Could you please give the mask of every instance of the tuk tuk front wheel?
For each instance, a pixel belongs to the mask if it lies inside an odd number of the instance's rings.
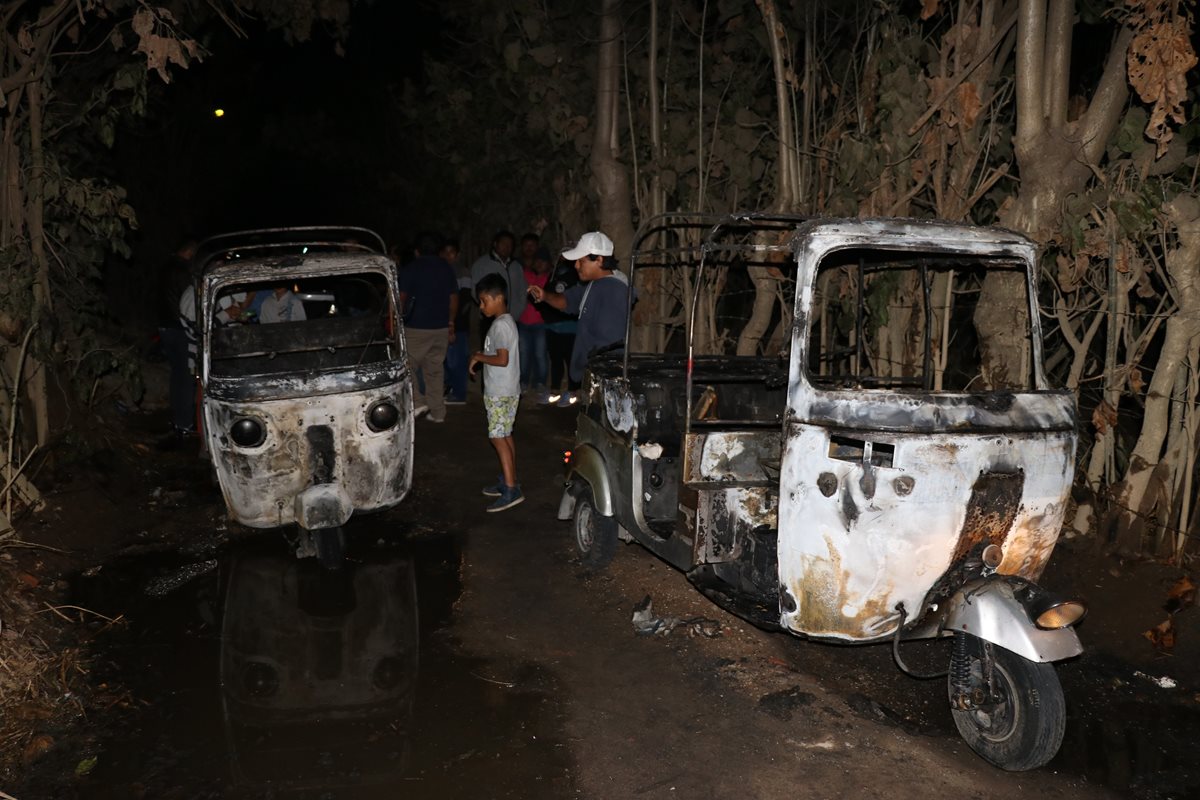
[[[1060,682],[1052,664],[1033,662],[1001,647],[988,644],[975,637],[960,633],[967,638],[964,668],[970,671],[965,686],[963,680],[967,673],[960,673],[958,680],[960,688],[955,687],[955,668],[951,669],[950,696],[954,721],[961,736],[976,753],[994,765],[1010,771],[1031,770],[1045,765],[1059,750],[1065,730],[1065,702]],[[968,687],[965,698],[962,689]]]
[[[573,523],[576,544],[582,562],[587,569],[599,570],[607,566],[612,560],[615,554],[618,537],[618,526],[615,518],[602,516],[596,509],[592,491],[588,486],[577,499],[574,512]]]

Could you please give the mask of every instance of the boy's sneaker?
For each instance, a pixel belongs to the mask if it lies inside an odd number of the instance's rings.
[[[502,496],[506,485],[504,482],[503,476],[498,476],[497,483],[484,488],[482,491],[483,496],[487,497],[496,498]]]
[[[415,406],[414,406],[412,415],[414,419],[418,418],[423,414],[429,411],[429,406],[425,404],[420,404]]]
[[[487,512],[499,512],[510,508],[523,502],[524,498],[519,485],[511,487],[504,486],[501,493],[486,509]]]
[[[538,392],[536,401],[537,405],[548,405],[550,402],[550,394],[548,390],[543,389]]]
[[[567,408],[573,406],[573,393],[568,391],[561,395],[555,405],[560,408]]]

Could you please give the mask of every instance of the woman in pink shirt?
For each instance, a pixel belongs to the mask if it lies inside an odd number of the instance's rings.
[[[518,320],[521,382],[523,392],[529,390],[536,392],[538,404],[543,405],[549,403],[549,394],[545,386],[548,368],[548,362],[544,321],[538,305],[529,301]],[[538,249],[530,266],[524,267],[524,276],[528,286],[545,287],[552,262],[548,250],[544,247]]]

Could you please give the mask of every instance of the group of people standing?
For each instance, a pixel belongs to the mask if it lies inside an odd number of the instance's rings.
[[[618,270],[611,239],[599,231],[591,232],[553,259],[536,234],[523,235],[519,248],[512,232],[500,231],[493,239],[490,252],[456,274],[458,246],[427,235],[419,239],[414,260],[400,269],[400,291],[409,355],[413,369],[422,373],[414,398],[414,412],[435,423],[444,421],[446,405],[465,402],[467,377],[483,366],[483,391],[489,438],[500,460],[501,475],[482,492],[493,501],[487,511],[502,511],[524,501],[516,475],[512,430],[522,394],[532,394],[537,404],[571,405],[575,400],[589,355],[623,344],[629,305],[629,279]],[[470,321],[467,311],[475,304],[480,308],[480,348],[467,358]]]
[[[459,263],[459,243],[423,233],[413,251],[414,258],[400,269],[400,284],[410,360],[422,378],[416,409],[434,423],[444,421],[445,407],[466,402],[470,348],[471,309],[477,306],[476,284],[487,274],[499,274],[506,282],[509,312],[518,327],[521,394],[532,398],[539,405],[572,406],[576,401],[583,369],[570,370],[579,322],[577,315],[558,308],[553,303],[530,298],[533,288],[560,296],[581,282],[573,259],[552,255],[535,233],[527,233],[519,240],[506,229],[494,235],[490,250],[467,267]],[[479,342],[485,339],[492,321],[482,314],[479,321]],[[616,338],[623,338],[623,327]]]

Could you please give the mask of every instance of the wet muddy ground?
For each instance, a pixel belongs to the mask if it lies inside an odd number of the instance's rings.
[[[560,797],[570,793],[571,783],[553,677],[533,663],[519,666],[521,691],[509,681],[489,677],[494,665],[458,654],[450,621],[459,590],[459,547],[451,535],[411,538],[403,527],[370,518],[350,528],[355,548],[345,570],[325,571],[312,559],[298,560],[282,537],[268,535],[239,540],[199,562],[164,553],[121,559],[78,581],[75,602],[107,615],[125,615],[129,626],[106,640],[96,678],[126,686],[143,705],[98,744],[105,755],[75,789],[78,797],[229,797],[286,791],[302,796],[394,797],[400,785],[406,797],[462,797],[484,783],[494,797]]]
[[[1101,797],[1176,798],[1200,796],[1200,768],[1192,754],[1200,732],[1195,666],[1180,668],[1199,632],[1193,608],[1177,615],[1179,655],[1158,655],[1115,628],[1121,613],[1155,617],[1162,586],[1132,596],[1133,568],[1114,569],[1074,546],[1063,550],[1046,580],[1053,586],[1087,587],[1098,598],[1082,633],[1089,652],[1059,668],[1071,718],[1061,754],[1044,770],[1014,776],[992,768],[971,753],[953,731],[942,681],[914,681],[896,671],[887,647],[829,647],[757,630],[712,606],[677,573],[636,547],[622,547],[609,571],[592,575],[575,562],[567,527],[553,519],[558,497],[558,452],[571,441],[569,411],[523,408],[518,423],[518,463],[529,500],[509,513],[484,515],[478,490],[495,472],[482,430],[482,410],[468,405],[441,427],[419,425],[415,491],[398,509],[351,523],[348,567],[336,575],[293,557],[282,534],[250,532],[225,523],[205,465],[188,447],[159,448],[135,425],[137,476],[111,469],[102,504],[80,510],[84,495],[63,494],[39,531],[46,542],[73,552],[41,567],[64,572],[64,601],[99,614],[81,633],[93,655],[88,682],[122,701],[78,719],[8,792],[19,798],[446,797],[888,797]],[[630,614],[647,594],[658,613],[706,619],[713,627],[677,630],[669,636],[635,636]],[[918,669],[943,669],[945,647],[910,645],[904,654]],[[1170,675],[1177,685],[1161,687],[1154,679]]]

